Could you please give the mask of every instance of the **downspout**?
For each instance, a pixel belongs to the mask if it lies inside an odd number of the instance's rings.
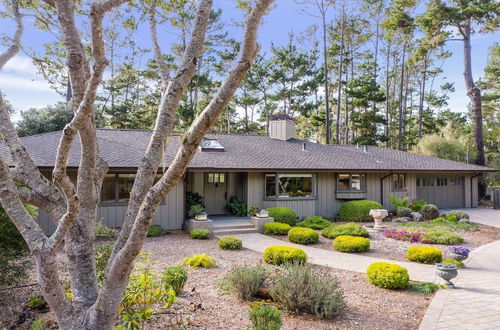
[[[479,173],[475,175],[470,177],[470,181],[471,197],[471,206],[469,207],[473,208],[473,179],[477,177],[481,176],[481,173]]]
[[[393,174],[391,171],[390,173],[380,179],[380,184],[381,200],[381,201],[382,206],[384,201],[383,192],[383,182],[385,179]]]

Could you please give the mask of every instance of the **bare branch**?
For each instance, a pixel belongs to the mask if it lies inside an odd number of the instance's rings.
[[[12,39],[13,41],[12,45],[7,49],[4,53],[0,54],[0,71],[6,63],[19,52],[20,48],[20,42],[24,29],[22,21],[22,16],[19,10],[18,0],[12,0],[11,2],[12,6],[12,10],[16,24],[16,30],[14,35]]]
[[[155,59],[157,63],[159,70],[162,83],[163,86],[161,87],[162,93],[166,88],[170,79],[169,74],[169,70],[167,64],[163,58],[162,50],[159,44],[157,32],[156,7],[156,1],[152,0],[151,4],[148,11],[149,17],[149,24],[154,53]]]

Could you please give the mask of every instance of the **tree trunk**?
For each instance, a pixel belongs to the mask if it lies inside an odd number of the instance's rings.
[[[424,64],[422,77],[422,81],[420,87],[419,103],[418,122],[418,136],[420,140],[422,138],[423,116],[424,100],[425,96],[426,76],[428,59],[428,55],[426,55],[424,60]]]
[[[340,144],[340,126],[341,104],[342,81],[343,56],[344,48],[344,25],[345,21],[344,14],[345,13],[344,8],[344,4],[342,8],[341,21],[341,35],[340,54],[338,70],[338,84],[337,103],[337,107],[336,130],[336,144]]]
[[[401,71],[400,84],[399,89],[400,87],[399,100],[400,104],[399,105],[399,112],[398,133],[398,150],[402,150],[403,138],[403,102],[404,104],[403,95],[405,71],[405,61],[406,45],[406,41],[405,41],[403,46],[403,50],[401,64]]]
[[[389,42],[387,47],[386,66],[386,78],[385,87],[386,91],[385,112],[385,117],[386,123],[385,127],[386,147],[389,147],[390,132],[389,127],[389,121],[390,93],[390,79],[389,75],[390,71],[390,48],[391,44]]]

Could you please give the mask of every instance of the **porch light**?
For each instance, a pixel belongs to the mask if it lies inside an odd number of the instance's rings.
[[[256,213],[256,216],[259,218],[265,218],[269,217],[269,212],[267,210],[261,209],[260,211]]]
[[[208,214],[205,212],[204,211],[197,213],[195,216],[195,220],[202,221],[207,220],[207,218]]]

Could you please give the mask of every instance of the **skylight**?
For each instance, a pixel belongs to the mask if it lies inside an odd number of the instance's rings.
[[[216,140],[206,139],[204,139],[200,146],[202,151],[224,151],[224,147]]]

